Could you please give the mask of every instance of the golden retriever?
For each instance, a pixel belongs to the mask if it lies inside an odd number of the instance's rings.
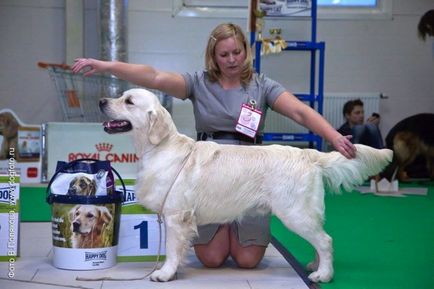
[[[244,213],[252,208],[260,208],[257,212],[272,212],[290,229],[311,243],[320,259],[310,265],[314,271],[308,276],[313,282],[329,282],[333,276],[332,238],[323,230],[324,212],[324,198],[325,186],[337,190],[341,188],[349,189],[381,171],[392,160],[392,150],[379,150],[357,144],[357,156],[353,159],[347,159],[338,152],[324,153],[315,150],[276,145],[261,146],[220,145],[213,142],[196,141],[178,132],[169,114],[160,104],[156,96],[148,90],[140,89],[132,89],[123,93],[122,97],[115,99],[100,99],[100,110],[114,120],[104,123],[106,132],[111,133],[131,131],[137,152],[141,158],[136,183],[136,194],[140,202],[146,207],[163,215],[166,228],[166,260],[162,268],[152,273],[150,278],[154,281],[168,281],[173,279],[191,239],[196,233],[197,225],[212,223],[225,223],[242,218]]]
[[[94,179],[91,179],[85,176],[76,176],[70,183],[68,191],[68,195],[90,196],[95,196],[96,192],[96,183]]]
[[[10,150],[13,149],[17,149],[17,145],[18,135],[19,124],[17,120],[14,115],[10,112],[5,112],[0,113],[0,133],[3,137],[3,139],[0,150],[0,160],[3,160],[9,158]]]
[[[72,248],[99,248],[103,247],[103,234],[106,227],[113,219],[112,215],[106,207],[93,205],[76,205],[70,210],[69,215],[71,226],[72,235],[71,238],[71,244]]]

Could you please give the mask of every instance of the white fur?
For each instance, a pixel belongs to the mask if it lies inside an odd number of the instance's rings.
[[[254,207],[259,207],[264,212],[272,211],[287,227],[311,243],[320,258],[310,265],[314,271],[308,276],[313,282],[329,282],[333,276],[332,238],[323,230],[324,210],[324,187],[328,186],[336,190],[342,187],[348,189],[379,173],[392,159],[392,151],[375,149],[357,144],[357,157],[349,160],[337,152],[323,153],[315,150],[275,145],[257,146],[220,145],[213,142],[199,142],[178,133],[168,112],[159,104],[158,100],[151,92],[141,89],[133,89],[125,92],[121,98],[108,100],[102,110],[112,118],[129,120],[133,127],[133,135],[137,152],[141,159],[137,180],[136,191],[139,201],[149,209],[160,211],[164,198],[168,194],[163,211],[167,228],[166,261],[162,268],[151,275],[151,281],[167,281],[173,278],[190,240],[199,225],[210,223],[223,223],[242,218],[244,213]],[[184,168],[182,162],[191,151]]]

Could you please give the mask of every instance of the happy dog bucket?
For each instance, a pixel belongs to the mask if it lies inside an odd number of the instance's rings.
[[[116,264],[121,205],[123,198],[123,192],[115,191],[113,171],[121,182],[125,193],[125,187],[119,174],[110,166],[110,162],[90,159],[82,159],[67,163],[58,161],[56,171],[47,188],[47,202],[52,205],[53,264],[56,268],[75,270],[89,270],[110,268]]]

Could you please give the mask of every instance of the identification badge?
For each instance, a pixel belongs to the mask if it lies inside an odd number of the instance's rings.
[[[235,129],[236,131],[248,136],[254,139],[258,131],[262,115],[262,112],[254,107],[254,105],[242,104],[241,110],[237,125],[236,125]]]

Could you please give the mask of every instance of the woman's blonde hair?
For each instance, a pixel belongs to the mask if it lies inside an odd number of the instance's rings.
[[[219,41],[227,39],[231,37],[235,37],[239,44],[243,45],[246,53],[246,57],[244,62],[242,71],[241,76],[241,83],[244,85],[248,85],[252,77],[253,73],[253,62],[252,53],[249,45],[248,45],[246,37],[241,28],[237,25],[230,23],[219,24],[212,32],[208,40],[205,57],[205,67],[208,73],[210,81],[214,82],[218,81],[219,77],[221,76],[221,72],[216,62],[215,57],[215,47]]]

